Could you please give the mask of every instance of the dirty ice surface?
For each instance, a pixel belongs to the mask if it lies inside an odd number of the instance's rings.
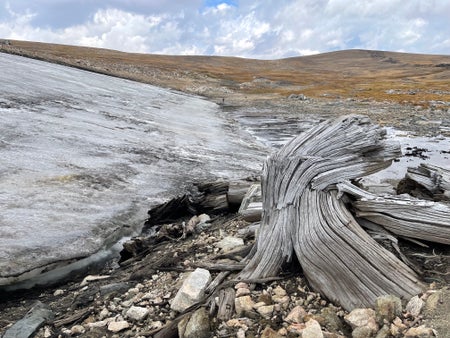
[[[240,133],[222,115],[215,104],[199,98],[147,85],[10,55],[0,53],[0,71],[2,78],[0,89],[0,286],[13,283],[54,267],[61,261],[65,262],[88,256],[140,226],[150,206],[181,193],[194,181],[216,178],[241,178],[259,171],[266,153],[261,146],[253,144],[250,137]]]

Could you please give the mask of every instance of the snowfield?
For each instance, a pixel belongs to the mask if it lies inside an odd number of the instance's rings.
[[[147,85],[20,57],[0,53],[0,71],[2,75],[0,96],[0,285],[8,285],[54,268],[58,265],[89,256],[142,226],[147,210],[153,205],[181,193],[193,182],[216,178],[240,178],[259,171],[266,153],[247,136],[226,120],[216,105],[203,99]]]

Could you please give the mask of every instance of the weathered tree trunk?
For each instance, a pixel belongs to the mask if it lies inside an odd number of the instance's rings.
[[[256,249],[239,278],[253,279],[275,276],[284,262],[290,260],[295,253],[309,282],[315,290],[347,309],[363,306],[373,306],[376,297],[386,294],[393,294],[403,297],[409,297],[422,291],[423,287],[414,271],[377,243],[360,227],[342,201],[337,198],[336,183],[370,174],[388,166],[392,159],[400,155],[399,145],[388,144],[384,140],[385,131],[370,123],[370,119],[359,116],[346,116],[333,121],[327,121],[292,140],[267,160],[263,169],[262,182],[263,213]]]
[[[444,244],[450,244],[450,205],[431,201],[420,200],[415,198],[410,198],[403,196],[378,196],[360,189],[348,182],[338,184],[339,191],[345,192],[358,198],[353,204],[356,211],[356,216],[366,219],[383,227],[393,233],[400,236],[419,239]]]

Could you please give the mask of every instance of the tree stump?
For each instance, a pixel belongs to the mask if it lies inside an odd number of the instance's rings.
[[[376,242],[361,228],[338,195],[335,184],[370,174],[390,166],[391,160],[401,155],[399,145],[384,141],[385,131],[362,116],[350,115],[331,121],[326,121],[293,139],[277,152],[270,156],[264,164],[261,182],[262,189],[263,209],[260,231],[257,240],[256,247],[239,277],[245,279],[257,279],[277,275],[283,263],[292,259],[293,253],[297,256],[306,277],[312,287],[330,300],[349,310],[358,307],[372,307],[378,296],[389,294],[410,298],[424,289],[415,272]]]

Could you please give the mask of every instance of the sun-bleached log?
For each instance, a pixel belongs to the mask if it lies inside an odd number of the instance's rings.
[[[411,167],[407,169],[406,178],[413,181],[420,186],[424,188],[430,193],[432,194],[435,200],[450,200],[450,170],[433,165],[429,164],[422,163],[419,167],[415,168]]]
[[[291,260],[294,253],[297,257],[309,282],[315,290],[349,310],[360,306],[372,306],[379,295],[392,294],[407,298],[422,291],[423,287],[414,271],[377,243],[362,229],[340,199],[334,187],[337,183],[367,175],[387,167],[393,159],[400,155],[400,148],[398,144],[386,143],[384,130],[372,124],[368,118],[352,115],[324,122],[295,138],[269,157],[264,166],[261,180],[263,207],[262,219],[255,250],[239,277],[243,279],[263,278],[276,275],[284,262]]]
[[[353,204],[355,210],[356,216],[366,219],[383,227],[396,235],[439,243],[446,244],[450,244],[450,205],[448,204],[419,199],[402,195],[397,196],[389,195],[380,196],[372,194],[353,185],[349,182],[343,182],[338,185],[338,191],[347,193],[358,198]]]

